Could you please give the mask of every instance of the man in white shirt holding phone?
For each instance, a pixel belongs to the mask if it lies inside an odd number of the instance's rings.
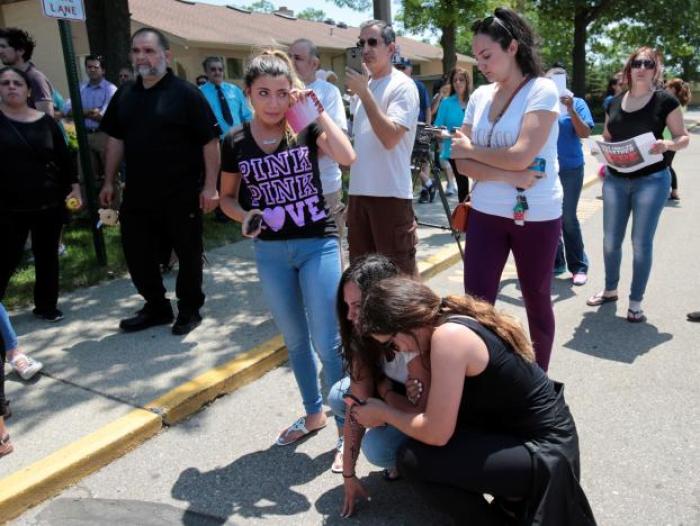
[[[350,261],[369,253],[380,253],[388,257],[406,274],[416,274],[415,247],[417,242],[415,218],[412,205],[413,193],[410,160],[413,147],[419,110],[419,97],[415,82],[392,66],[392,58],[396,51],[395,31],[384,21],[372,20],[361,24],[358,47],[362,49],[362,73],[346,67],[346,85],[356,95],[352,108],[354,117],[353,126],[354,147],[357,153],[357,161],[351,166],[347,221]]]
[[[291,44],[288,51],[297,74],[307,88],[313,90],[329,116],[341,129],[347,133],[348,129],[346,116],[341,95],[338,88],[325,80],[318,78],[316,74],[320,66],[320,54],[316,45],[310,39],[300,38]],[[325,202],[337,225],[340,239],[344,236],[345,227],[344,212],[345,208],[342,199],[341,170],[339,164],[326,156],[321,156],[319,160],[319,167]]]

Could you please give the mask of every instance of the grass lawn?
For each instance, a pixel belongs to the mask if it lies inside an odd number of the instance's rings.
[[[107,253],[108,265],[102,268],[98,265],[95,258],[92,235],[87,216],[83,214],[75,217],[65,230],[63,236],[63,242],[66,247],[66,254],[60,257],[60,289],[62,293],[98,283],[104,280],[120,276],[126,273],[126,266],[123,255],[118,227],[104,227],[103,231]],[[33,303],[34,267],[28,251],[10,282],[3,304],[10,309]],[[204,241],[205,249],[211,249],[241,240],[240,224],[236,222],[220,223],[214,220],[214,214],[207,214],[204,219]]]

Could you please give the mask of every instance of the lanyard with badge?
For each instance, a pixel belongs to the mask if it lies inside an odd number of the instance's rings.
[[[513,219],[516,225],[524,226],[525,222],[525,215],[529,207],[523,188],[517,187],[516,203],[513,209]],[[506,103],[492,122],[487,138],[487,147],[491,148],[491,142],[495,127],[507,110],[515,96],[529,81],[530,77],[526,76],[510,96]]]

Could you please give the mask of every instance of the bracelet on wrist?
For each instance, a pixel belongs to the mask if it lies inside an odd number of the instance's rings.
[[[356,478],[356,474],[355,473],[349,474],[351,475],[347,475],[344,473],[342,474],[343,478],[347,479]]]

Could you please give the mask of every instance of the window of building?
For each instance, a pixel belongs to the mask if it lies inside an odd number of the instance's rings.
[[[226,58],[226,78],[233,79],[239,79],[243,77],[243,61],[238,58]]]

